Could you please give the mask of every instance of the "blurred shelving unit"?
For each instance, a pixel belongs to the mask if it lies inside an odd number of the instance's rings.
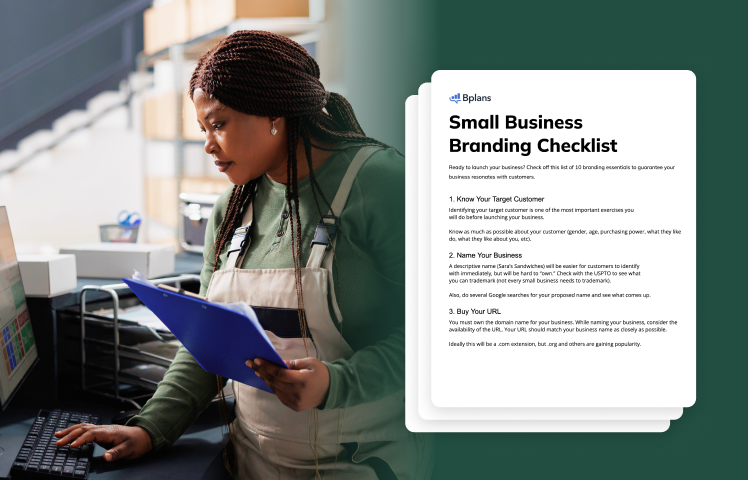
[[[193,211],[183,200],[195,194],[219,195],[232,185],[225,176],[217,172],[209,156],[203,151],[204,137],[197,124],[192,105],[187,93],[189,77],[199,56],[230,34],[242,30],[263,30],[290,37],[304,47],[316,59],[317,44],[325,17],[325,0],[286,0],[282,2],[268,2],[256,0],[168,0],[158,3],[144,13],[145,48],[137,58],[138,72],[143,75],[153,71],[154,87],[142,97],[143,129],[143,152],[146,214],[144,220],[145,240],[151,243],[173,243],[178,250],[201,251],[185,243],[184,218]]]

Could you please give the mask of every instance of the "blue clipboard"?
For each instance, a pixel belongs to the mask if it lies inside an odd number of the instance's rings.
[[[123,278],[123,280],[143,303],[161,320],[193,356],[204,370],[257,388],[272,393],[271,389],[265,384],[245,362],[250,359],[261,358],[287,368],[267,337],[252,308],[246,309],[249,316],[221,305],[166,290],[132,279]]]

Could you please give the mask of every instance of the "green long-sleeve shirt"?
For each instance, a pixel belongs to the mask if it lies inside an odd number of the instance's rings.
[[[345,236],[338,234],[336,250],[336,294],[344,322],[343,336],[356,353],[351,358],[325,362],[330,373],[330,386],[325,402],[319,408],[329,409],[349,407],[380,399],[404,388],[404,276],[405,245],[404,232],[404,159],[393,148],[375,152],[360,170],[340,219],[341,229]],[[181,348],[153,397],[128,424],[141,426],[150,433],[155,450],[170,445],[182,434],[216,395],[218,386],[215,376],[204,371],[185,348]],[[293,268],[291,237],[285,199],[285,186],[262,176],[254,206],[254,217],[250,232],[251,242],[242,267],[246,269],[273,268]],[[328,203],[332,201],[348,166],[359,148],[333,152],[314,173]],[[310,181],[308,177],[299,182],[299,206],[302,228],[302,259],[305,265],[311,251],[310,244],[320,216],[312,194]],[[201,275],[201,294],[205,295],[211,276],[215,252],[211,251],[220,223],[225,215],[230,189],[218,199],[207,226],[205,241],[205,261]],[[228,242],[220,254],[220,268],[225,268]],[[323,213],[328,214],[324,202],[319,199]]]

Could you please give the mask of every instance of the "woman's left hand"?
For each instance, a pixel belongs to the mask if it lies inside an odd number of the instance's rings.
[[[329,372],[325,364],[316,358],[308,357],[307,358],[284,361],[289,369],[285,369],[269,361],[261,359],[250,360],[246,362],[277,396],[283,404],[296,411],[301,411],[318,406],[323,402],[328,391],[330,382]]]

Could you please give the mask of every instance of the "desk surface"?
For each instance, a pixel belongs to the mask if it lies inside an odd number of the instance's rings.
[[[137,459],[106,462],[102,456],[106,449],[96,445],[89,478],[113,480],[118,479],[194,479],[198,480],[219,479],[231,479],[224,467],[221,451],[223,439],[217,402],[213,402],[179,440],[174,445],[155,454],[149,454]],[[12,403],[10,409],[0,413],[0,435],[26,435],[39,410],[21,409],[14,409]],[[65,410],[86,412],[99,415],[102,419],[102,423],[107,423],[119,410],[115,408],[95,404],[71,403],[61,402],[55,405],[51,402],[47,409],[58,408]]]
[[[90,479],[151,479],[155,478],[196,479],[230,479],[224,467],[221,453],[222,441],[218,404],[214,402],[200,416],[196,421],[174,445],[156,454],[150,454],[135,460],[123,460],[110,463],[103,460],[102,456],[105,450],[99,446],[95,447]],[[33,392],[28,383],[21,390],[11,403],[9,409],[0,413],[0,435],[26,435],[39,409],[20,408],[25,405],[40,403],[38,395],[24,400],[24,394]],[[79,278],[75,291],[49,298],[35,297],[26,299],[31,309],[32,304],[43,309],[52,310],[79,305],[81,288],[86,285],[103,285],[121,283],[118,279]],[[99,415],[105,424],[110,423],[111,418],[124,408],[95,403],[67,402],[55,402],[50,394],[49,403],[42,403],[42,408],[49,409],[59,408],[64,410],[86,412]],[[175,257],[175,275],[192,273],[199,274],[202,266],[202,255],[182,253]],[[98,298],[109,298],[105,293],[92,292],[86,301],[92,301]],[[42,359],[51,356],[46,352]],[[31,381],[35,377],[30,377],[27,382]],[[36,334],[39,321],[35,327]]]

